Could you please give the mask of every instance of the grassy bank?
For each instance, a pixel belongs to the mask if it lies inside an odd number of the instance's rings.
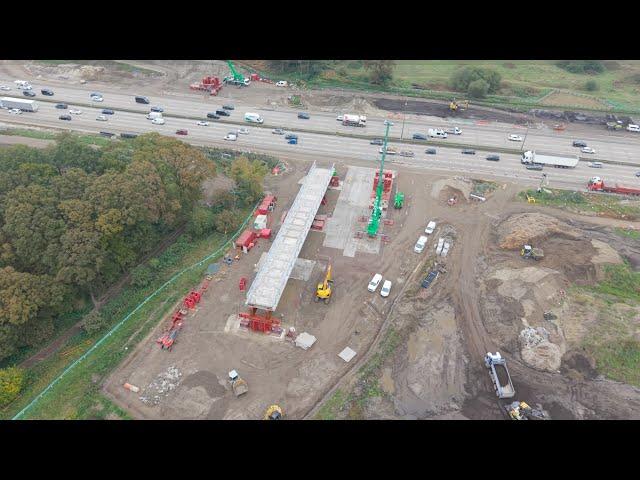
[[[52,131],[17,128],[11,128],[6,130],[2,131],[2,135],[8,135],[47,140],[56,140],[58,133]],[[113,140],[97,135],[83,135],[77,134],[78,137],[82,143],[89,145],[108,146]]]

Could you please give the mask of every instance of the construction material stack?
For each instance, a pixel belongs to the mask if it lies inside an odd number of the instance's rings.
[[[386,169],[383,173],[383,183],[380,204],[382,211],[387,210],[391,196],[391,192],[393,184],[393,172]],[[380,171],[377,171],[374,178],[373,189],[371,196],[370,204],[369,209],[373,208],[376,200],[377,190],[378,185],[380,176]]]

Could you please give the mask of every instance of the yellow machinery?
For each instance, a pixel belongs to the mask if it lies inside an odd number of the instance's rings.
[[[271,405],[266,411],[263,419],[266,420],[281,420],[283,417],[283,412],[281,408],[277,405]]]
[[[315,301],[317,302],[323,299],[325,304],[329,304],[332,293],[332,283],[333,285],[332,276],[332,267],[330,264],[327,269],[326,275],[324,281],[318,284],[317,287]]]
[[[530,196],[527,193],[527,199],[528,203],[536,203],[536,199],[534,197]]]
[[[468,107],[469,102],[466,100],[461,102],[457,102],[454,98],[450,103],[449,107],[452,112],[455,112],[459,110],[466,110]]]

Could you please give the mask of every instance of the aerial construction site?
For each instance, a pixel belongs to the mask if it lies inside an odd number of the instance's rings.
[[[127,347],[119,363],[94,383],[102,395],[133,419],[327,419],[491,419],[495,420],[640,419],[638,350],[640,307],[636,290],[640,265],[640,200],[632,154],[640,145],[632,130],[608,132],[593,125],[551,122],[522,113],[514,114],[464,102],[416,102],[414,112],[398,114],[391,96],[354,95],[348,103],[335,92],[294,89],[288,82],[227,61],[211,72],[210,63],[146,62],[144,68],[161,72],[137,85],[135,77],[119,86],[95,78],[86,89],[103,91],[104,103],[122,109],[100,129],[145,134],[149,128],[198,146],[214,145],[246,153],[266,152],[280,160],[264,177],[262,194],[242,228],[230,233],[223,252],[201,264],[202,274],[178,300],[163,305],[163,317]],[[0,77],[42,75],[32,83],[52,85],[73,102],[86,93],[84,84],[54,78],[52,68],[35,65],[3,65]],[[129,99],[132,84],[165,110],[163,123],[141,119],[150,107]],[[38,113],[2,114],[2,121],[50,127],[44,100]],[[197,123],[188,110],[205,96],[207,103],[224,104],[229,116],[208,114]],[[573,144],[579,136],[598,148],[597,176]],[[86,115],[75,117],[65,128],[92,131]],[[304,108],[291,104],[293,95],[300,95]]]

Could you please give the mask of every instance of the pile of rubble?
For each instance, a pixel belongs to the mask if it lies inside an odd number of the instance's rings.
[[[519,337],[521,344],[521,355],[523,360],[530,366],[539,370],[554,372],[558,371],[561,363],[562,353],[559,346],[549,341],[549,332],[543,327],[534,328],[528,327],[521,331]]]
[[[143,395],[138,398],[147,405],[158,405],[162,399],[178,387],[182,374],[176,366],[172,365],[167,368],[167,370],[159,374],[146,388]]]

